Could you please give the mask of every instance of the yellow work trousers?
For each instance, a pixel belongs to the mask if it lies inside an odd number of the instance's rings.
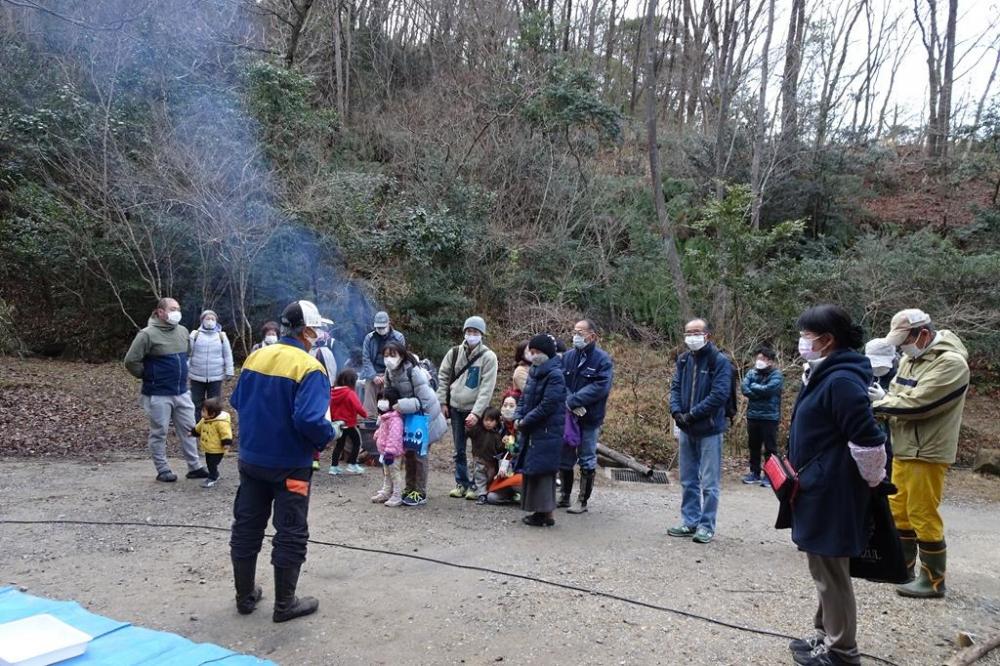
[[[944,541],[944,525],[938,510],[942,497],[944,481],[949,465],[944,463],[935,463],[918,460],[902,460],[897,458],[893,460],[892,481],[899,491],[889,498],[890,507],[898,530],[914,530],[918,542],[929,543]]]

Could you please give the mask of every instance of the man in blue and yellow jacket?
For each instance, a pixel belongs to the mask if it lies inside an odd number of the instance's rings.
[[[339,426],[329,420],[330,381],[321,363],[308,353],[317,339],[319,330],[325,323],[314,304],[308,301],[297,301],[289,305],[282,314],[282,336],[278,343],[258,350],[247,358],[230,402],[239,414],[240,437],[239,452],[240,485],[235,500],[231,539],[231,554],[234,570],[237,609],[242,615],[253,612],[262,595],[255,581],[256,561],[273,504],[275,534],[271,556],[275,583],[274,622],[282,622],[316,612],[319,602],[312,597],[296,598],[295,593],[301,565],[305,560],[308,537],[307,517],[314,451],[320,451],[339,435]]]

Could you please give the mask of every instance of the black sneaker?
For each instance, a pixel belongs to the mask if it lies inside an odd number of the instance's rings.
[[[485,495],[479,495],[476,500],[476,504],[479,505],[484,505],[488,503],[487,500],[487,496]]]
[[[207,468],[201,467],[201,468],[194,470],[189,471],[186,475],[186,479],[205,479],[209,478],[209,473]]]
[[[823,637],[817,634],[806,638],[792,640],[789,644],[789,650],[793,652],[801,652],[810,653],[823,642]]]
[[[830,652],[824,644],[820,644],[810,652],[794,652],[794,663],[799,666],[854,666],[840,658],[837,654]]]
[[[177,481],[177,476],[172,471],[168,470],[163,472],[158,473],[156,480],[160,482],[172,483]]]

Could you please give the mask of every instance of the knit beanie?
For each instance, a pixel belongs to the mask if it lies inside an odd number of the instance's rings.
[[[551,358],[556,357],[556,346],[555,339],[551,336],[547,334],[538,334],[531,338],[528,345],[528,349],[533,349],[544,353]]]

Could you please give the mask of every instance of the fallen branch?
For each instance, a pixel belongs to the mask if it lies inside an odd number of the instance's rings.
[[[642,464],[630,456],[619,452],[604,445],[598,443],[597,448],[598,454],[639,473],[646,477],[651,477],[653,474],[653,468]]]
[[[1000,645],[1000,633],[978,644],[975,644],[960,651],[945,663],[944,666],[968,666],[974,663],[991,651]]]

